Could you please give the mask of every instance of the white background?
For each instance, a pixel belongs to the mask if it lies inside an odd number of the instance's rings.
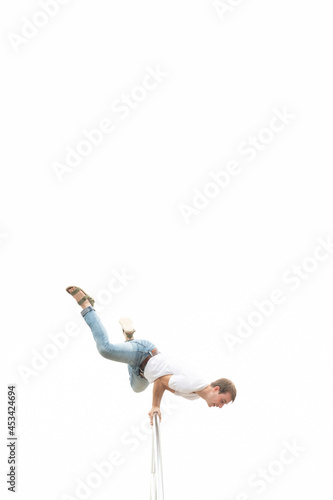
[[[166,499],[209,498],[213,500],[308,499],[331,495],[332,406],[331,402],[332,294],[333,255],[327,253],[313,272],[306,272],[295,291],[282,278],[295,265],[310,264],[319,239],[332,238],[332,137],[331,2],[245,0],[219,16],[211,0],[193,1],[128,0],[124,2],[73,0],[59,7],[58,13],[15,51],[8,34],[20,35],[26,19],[32,20],[41,9],[37,1],[1,2],[2,63],[1,123],[2,157],[0,230],[1,284],[1,496],[12,494],[7,491],[6,384],[17,384],[17,499],[149,499],[151,436],[149,430],[133,435],[148,422],[152,388],[139,395],[130,390],[126,366],[102,359],[74,300],[65,292],[66,285],[79,285],[94,297],[103,297],[115,270],[131,277],[120,293],[110,295],[100,314],[113,342],[122,342],[119,316],[132,316],[138,338],[148,338],[161,350],[193,363],[199,373],[210,381],[222,376],[234,380],[238,391],[236,402],[222,409],[209,409],[203,400],[191,402],[167,394],[161,427]],[[67,147],[74,148],[84,137],[82,131],[96,128],[103,118],[115,118],[116,128],[75,168],[58,179],[53,166],[55,161],[64,163]],[[186,224],[179,205],[191,205],[195,189],[202,191],[211,179],[208,172],[222,170],[233,158],[242,163],[242,171]],[[249,336],[230,349],[225,334],[236,334],[239,318],[246,319],[255,309],[254,301],[267,301],[273,289],[281,289],[285,300]],[[158,68],[167,75],[124,120],[111,111],[112,103],[142,83],[148,67]],[[295,116],[250,162],[238,152],[239,145],[268,125],[277,108]],[[50,351],[54,356],[32,372],[34,359],[71,321],[77,331],[64,348]],[[85,492],[77,489],[97,472],[95,467],[117,451],[121,459],[108,476]],[[260,469],[270,470],[260,488],[249,483],[251,476],[258,480]],[[300,449],[294,455],[284,451],[286,442]],[[281,464],[280,452],[291,463]]]

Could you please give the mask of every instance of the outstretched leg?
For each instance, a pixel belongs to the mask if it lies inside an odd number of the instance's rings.
[[[107,331],[101,321],[89,300],[82,301],[85,295],[83,291],[78,291],[73,297],[81,305],[82,309],[81,314],[91,330],[98,350],[101,355],[106,358],[114,361],[126,363],[129,365],[130,382],[132,387],[135,392],[140,392],[146,388],[149,384],[139,373],[139,367],[145,358],[149,355],[152,350],[156,348],[152,343],[146,340],[132,340],[128,339],[124,331],[125,339],[130,341],[114,344],[109,342]],[[70,294],[76,287],[72,287],[67,289]]]
[[[98,350],[101,355],[106,358],[114,361],[132,364],[139,360],[140,356],[137,356],[137,352],[133,347],[130,342],[120,343],[114,344],[109,342],[107,331],[102,323],[95,310],[90,305],[81,312],[84,319],[90,328],[94,338]]]

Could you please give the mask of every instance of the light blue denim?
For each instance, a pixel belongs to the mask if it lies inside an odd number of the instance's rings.
[[[90,328],[96,343],[99,353],[104,357],[111,360],[128,364],[128,368],[130,384],[134,392],[143,392],[148,386],[150,382],[140,375],[139,367],[143,361],[151,352],[157,346],[146,340],[137,340],[135,339],[121,343],[113,344],[109,342],[108,335],[106,330],[93,307],[89,306],[81,311],[82,316]]]

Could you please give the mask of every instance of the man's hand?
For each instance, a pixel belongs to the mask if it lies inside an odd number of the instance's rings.
[[[153,417],[154,413],[157,413],[159,416],[160,422],[161,420],[161,412],[159,407],[155,406],[154,405],[148,414],[150,418],[150,423],[152,427],[153,425]]]

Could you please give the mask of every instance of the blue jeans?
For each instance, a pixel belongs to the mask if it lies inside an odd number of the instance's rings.
[[[109,341],[107,332],[96,312],[93,307],[89,306],[81,311],[82,316],[90,328],[96,343],[99,353],[104,357],[113,361],[128,363],[128,368],[130,384],[132,388],[135,392],[143,392],[148,386],[150,382],[140,375],[139,367],[145,358],[149,355],[152,350],[156,348],[154,344],[146,340],[133,340],[121,343],[111,344]]]

